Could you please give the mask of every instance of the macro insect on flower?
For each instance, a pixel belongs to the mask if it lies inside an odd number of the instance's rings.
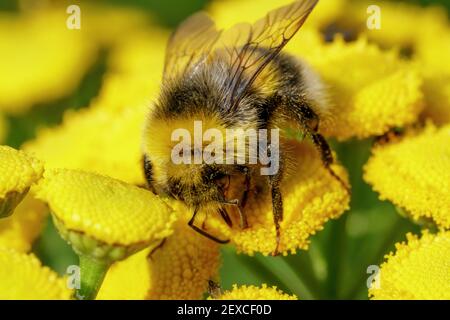
[[[226,243],[227,239],[220,239],[195,224],[196,214],[201,210],[214,214],[220,214],[231,228],[232,222],[229,211],[239,213],[240,228],[248,228],[245,206],[249,198],[267,183],[272,199],[272,207],[277,242],[272,254],[277,255],[280,242],[280,223],[283,218],[283,198],[280,187],[290,161],[288,154],[269,133],[268,141],[249,142],[257,130],[277,130],[296,129],[308,136],[320,152],[323,163],[331,175],[347,187],[330,166],[333,162],[332,152],[325,138],[319,133],[320,119],[328,113],[328,103],[321,80],[305,63],[281,51],[301,27],[317,3],[317,0],[300,0],[270,12],[254,24],[239,24],[227,30],[217,30],[213,21],[203,13],[195,14],[179,26],[168,42],[161,92],[149,115],[145,128],[143,145],[145,174],[150,187],[156,194],[167,195],[184,202],[194,211],[188,224],[195,230],[205,236],[220,243]],[[179,149],[175,147],[178,141],[173,141],[172,131],[182,127],[192,134],[198,121],[211,132],[207,140],[213,142],[206,147],[212,151],[210,157],[202,162],[173,163],[173,151],[188,160],[203,153],[205,139]],[[261,165],[252,161],[256,157],[261,157],[261,144],[266,155],[276,156],[278,162],[277,169],[263,176],[259,174]],[[242,130],[230,137],[228,133],[230,129]],[[234,141],[241,139],[241,148],[235,148]],[[224,135],[225,139],[217,138]]]

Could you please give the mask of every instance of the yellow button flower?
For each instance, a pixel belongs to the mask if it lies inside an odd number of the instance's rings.
[[[147,32],[141,31],[128,36],[114,47],[108,59],[110,69],[107,73],[99,95],[93,102],[89,108],[76,112],[70,111],[65,114],[63,124],[54,128],[39,130],[36,139],[25,144],[24,149],[34,153],[46,161],[47,167],[77,169],[96,172],[134,184],[144,184],[145,180],[142,168],[142,154],[141,150],[142,130],[150,102],[156,95],[159,89],[165,51],[165,37],[156,32]]]
[[[14,210],[18,203],[24,198],[32,184],[42,177],[43,167],[41,162],[22,151],[19,151],[7,146],[0,146],[0,218],[10,215]]]
[[[249,0],[233,0],[223,1],[215,0],[217,1],[212,1],[208,8],[208,11],[214,19],[219,27],[220,28],[228,28],[235,24],[243,22],[248,22],[252,23],[259,19],[264,17],[268,12],[279,7],[292,3],[292,0],[280,0],[276,1],[268,0],[260,0],[257,2]],[[335,0],[331,1],[319,1],[304,26],[320,28],[325,27],[336,19],[341,15],[345,8],[346,0]]]
[[[268,287],[267,284],[262,284],[262,286],[258,287],[251,285],[249,286],[245,285],[241,286],[233,285],[233,289],[230,291],[226,291],[215,299],[220,300],[299,300],[295,295],[291,295],[284,293],[280,290],[275,287]]]
[[[324,167],[317,152],[311,144],[290,141],[285,144],[293,160],[288,167],[286,177],[281,186],[283,199],[284,217],[281,223],[281,239],[279,252],[284,254],[295,253],[297,248],[307,250],[310,236],[321,230],[328,220],[337,218],[349,207],[349,195],[347,191]],[[236,245],[238,251],[251,255],[258,252],[268,255],[274,252],[276,245],[276,234],[273,219],[272,202],[268,192],[264,192],[258,195],[250,197],[244,209],[248,219],[249,228],[241,229],[238,222],[239,220],[230,209],[229,213],[235,222],[232,229],[219,217],[212,215],[208,215],[205,226],[209,233],[224,235],[220,238],[230,239],[232,243]],[[343,180],[347,182],[346,170],[339,165],[332,165],[333,169]],[[203,222],[199,214],[197,225]]]
[[[448,200],[450,196],[450,125],[438,129],[430,125],[421,134],[411,133],[398,142],[377,146],[373,150],[373,154],[365,167],[365,180],[371,184],[383,200],[388,199],[398,206],[404,209],[416,219],[425,218],[432,219],[439,227],[450,228],[450,204]]]
[[[72,292],[67,288],[65,279],[59,278],[57,274],[46,267],[42,266],[40,262],[35,256],[17,252],[13,250],[0,247],[0,299],[13,300],[43,300],[70,299]]]
[[[63,10],[42,10],[32,11],[18,15],[4,14],[0,16],[0,65],[2,72],[0,79],[0,110],[15,114],[21,114],[30,109],[33,105],[50,101],[66,96],[74,90],[93,61],[96,54],[91,42],[87,41],[82,33],[70,30],[66,26],[67,13]],[[32,58],[29,57],[32,51]]]
[[[202,299],[203,294],[207,291],[209,279],[214,279],[217,275],[220,264],[220,258],[219,245],[193,231],[187,224],[190,214],[182,205],[178,205],[173,201],[169,203],[178,209],[177,213],[179,218],[174,227],[174,233],[157,249],[148,249],[138,253],[125,260],[113,265],[107,275],[98,295],[98,299]],[[127,290],[133,288],[133,291]]]
[[[28,194],[22,202],[17,207],[13,215],[9,217],[0,220],[0,246],[14,249],[20,252],[30,252],[33,243],[39,235],[42,230],[47,215],[47,209],[44,203],[34,198],[32,195]]]
[[[55,225],[63,238],[70,243],[80,258],[80,264],[82,276],[81,287],[77,292],[77,299],[94,299],[103,279],[112,262],[124,259],[131,254],[152,244],[156,244],[172,233],[172,224],[175,219],[171,209],[155,195],[148,191],[105,176],[74,170],[54,169],[47,170],[43,178],[34,190],[37,197],[48,203],[54,218]]]
[[[142,128],[147,108],[143,105],[136,108],[126,108],[118,112],[112,112],[103,108],[95,108],[83,110],[75,113],[71,112],[67,113],[61,126],[54,128],[41,130],[38,134],[36,140],[26,143],[22,148],[32,152],[45,161],[48,168],[57,168],[80,169],[99,173],[134,184],[142,184],[145,180],[142,168],[142,159],[141,144]]]
[[[450,123],[450,62],[447,58],[450,54],[450,28],[432,34],[421,39],[416,48],[417,54],[417,59],[420,63],[425,80],[424,85],[424,90],[426,102],[426,107],[422,117],[432,119],[435,124],[440,125]]]
[[[351,43],[345,43],[340,37],[332,43],[312,50],[299,47],[298,52],[308,54],[304,57],[320,75],[329,88],[329,95],[332,106],[332,124],[321,126],[321,131],[326,135],[336,137],[341,140],[353,137],[364,138],[375,135],[380,135],[393,127],[402,127],[415,121],[423,108],[422,78],[416,67],[406,61],[402,61],[394,51],[383,51],[363,38]],[[291,48],[294,53],[296,48]]]
[[[436,235],[425,232],[420,239],[416,236],[411,234],[407,234],[408,243],[400,243],[396,245],[396,252],[387,256],[387,261],[381,264],[379,288],[373,286],[369,291],[369,296],[373,299],[392,299],[396,300],[401,299],[415,299],[450,300],[450,231],[437,233]]]
[[[47,202],[55,219],[67,229],[75,232],[82,233],[110,245],[146,247],[145,245],[164,238],[171,234],[171,225],[175,218],[171,213],[171,209],[150,192],[108,177],[86,172],[74,170],[55,169],[46,171],[43,178],[34,190],[37,198]]]

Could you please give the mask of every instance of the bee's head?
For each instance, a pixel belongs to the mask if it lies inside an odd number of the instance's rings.
[[[234,178],[239,173],[237,165],[229,164],[216,164],[211,157],[216,156],[216,151],[223,150],[224,144],[208,136],[208,132],[223,135],[226,129],[219,123],[212,118],[200,115],[194,117],[152,118],[146,124],[143,148],[147,163],[146,174],[150,184],[158,194],[165,194],[180,200],[193,207],[201,207],[212,204],[218,204],[226,200],[228,186]]]

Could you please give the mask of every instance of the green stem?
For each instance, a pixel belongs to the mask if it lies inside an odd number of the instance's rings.
[[[288,256],[283,258],[283,259],[296,275],[298,279],[298,282],[302,283],[311,293],[311,298],[315,299],[320,296],[321,292],[321,288],[316,275],[313,269],[310,255],[306,252],[300,252],[295,255]]]
[[[76,298],[79,300],[94,300],[96,297],[105,276],[111,264],[100,261],[89,257],[85,255],[79,255],[80,267],[81,285],[76,294]]]
[[[398,217],[387,234],[384,240],[378,248],[376,252],[373,256],[366,260],[363,266],[368,266],[374,264],[380,265],[382,261],[384,256],[389,253],[389,250],[395,242],[397,236],[402,233],[402,218]],[[360,276],[353,286],[345,296],[346,299],[357,299],[358,293],[366,288],[366,280],[369,275],[363,271]]]

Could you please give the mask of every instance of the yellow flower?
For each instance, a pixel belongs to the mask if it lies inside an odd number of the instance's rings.
[[[162,245],[151,254],[152,249],[147,249],[113,265],[107,275],[98,295],[98,299],[202,299],[203,294],[207,291],[208,280],[216,278],[220,262],[219,245],[193,231],[187,224],[190,213],[179,206],[178,214],[179,218],[174,227],[174,232]],[[176,205],[175,201],[170,203]]]
[[[421,64],[422,71],[425,79],[424,84],[424,90],[426,103],[426,107],[422,117],[432,119],[435,124],[442,125],[450,122],[450,62],[447,58],[450,54],[450,28],[447,28],[446,30],[434,33],[421,39],[417,46],[417,59]]]
[[[134,184],[143,184],[145,180],[142,168],[141,138],[142,127],[145,120],[146,109],[144,105],[140,107],[123,109],[117,112],[113,112],[102,108],[96,108],[67,113],[61,126],[54,128],[41,130],[38,134],[36,140],[26,143],[22,148],[32,152],[45,161],[48,168],[57,168],[80,169],[87,171],[96,172]]]
[[[295,253],[298,248],[307,250],[310,236],[321,230],[328,220],[337,218],[349,207],[349,195],[345,188],[325,169],[316,150],[310,144],[290,141],[285,144],[293,160],[288,166],[286,176],[281,186],[283,200],[284,218],[281,224],[281,239],[279,251],[285,255],[289,253]],[[249,198],[244,210],[248,217],[249,228],[242,230],[239,225],[239,220],[230,209],[229,214],[234,221],[232,229],[222,219],[213,215],[208,215],[205,226],[209,233],[216,234],[223,234],[222,238],[230,239],[232,243],[236,245],[238,251],[251,255],[258,252],[268,255],[274,252],[276,245],[276,237],[270,193],[266,190],[261,193]],[[332,165],[333,170],[346,182],[347,176],[344,168],[339,165]],[[203,222],[204,217],[199,214],[197,225]]]
[[[404,209],[416,219],[425,218],[431,218],[439,227],[450,228],[450,204],[448,200],[450,196],[450,125],[437,129],[430,125],[421,133],[412,133],[406,136],[398,142],[377,146],[373,150],[373,154],[366,165],[364,177],[380,195],[383,200],[388,199],[398,206]]]
[[[306,53],[305,58],[320,75],[329,89],[329,97],[332,105],[331,114],[332,120],[326,125],[320,127],[325,135],[336,137],[341,140],[353,137],[364,138],[375,135],[380,135],[393,127],[401,127],[414,122],[423,108],[422,79],[416,67],[410,63],[401,60],[395,51],[383,51],[375,45],[370,44],[363,38],[351,43],[346,43],[338,37],[333,43],[318,47],[314,50],[298,47],[298,51]],[[296,51],[295,46],[291,52]]]
[[[420,239],[416,236],[411,234],[407,235],[408,243],[400,243],[396,245],[396,252],[387,256],[387,261],[382,264],[379,274],[380,276],[379,288],[373,285],[369,292],[369,296],[373,299],[431,299],[435,300],[442,299],[446,300],[450,299],[450,232],[441,232],[435,235],[425,232]]]
[[[268,12],[279,7],[292,3],[292,0],[280,0],[276,1],[268,0],[260,0],[257,2],[250,0],[233,0],[223,1],[215,0],[209,6],[208,11],[214,19],[219,28],[228,28],[235,24],[243,22],[248,22],[252,23],[259,19],[264,17]],[[319,28],[325,27],[325,26],[333,21],[340,15],[341,15],[345,7],[346,0],[335,0],[331,1],[319,1],[304,26]]]
[[[360,31],[364,33],[372,40],[378,43],[383,47],[397,47],[414,52],[416,45],[425,38],[446,27],[447,23],[447,18],[445,8],[441,7],[424,7],[401,2],[378,1],[374,3],[371,1],[359,1],[349,1],[347,9],[345,13],[341,18],[353,21],[353,25]],[[371,29],[367,28],[367,20],[370,15],[367,12],[367,8],[375,3],[381,10],[380,29],[373,28]]]
[[[43,227],[47,212],[47,209],[44,203],[36,199],[31,195],[27,195],[23,201],[18,205],[13,215],[9,217],[0,220],[0,246],[14,249],[21,252],[29,252],[35,239],[38,237]]]
[[[141,149],[142,129],[151,100],[155,97],[159,87],[163,64],[165,43],[164,39],[156,33],[139,32],[128,37],[112,50],[108,63],[111,69],[107,74],[99,95],[93,102],[90,108],[76,112],[70,111],[65,114],[63,124],[54,128],[39,130],[36,139],[25,144],[24,149],[34,153],[46,161],[47,167],[77,169],[96,172],[134,184],[144,184],[145,180],[142,168],[142,154]]]
[[[0,218],[10,215],[14,210],[18,203],[24,198],[32,184],[42,177],[43,167],[41,162],[22,151],[19,151],[7,146],[0,146]]]
[[[32,11],[18,15],[6,14],[0,14],[0,67],[1,72],[0,83],[0,110],[15,114],[22,114],[28,110],[34,105],[61,98],[71,93],[76,87],[96,56],[95,47],[87,40],[82,33],[70,30],[66,26],[67,15],[64,9],[58,10]]]
[[[149,191],[133,186],[111,178],[91,173],[73,170],[55,169],[46,171],[43,178],[34,190],[36,197],[48,203],[57,224],[70,231],[88,236],[105,244],[122,247],[133,247],[144,248],[149,244],[165,238],[172,233],[171,225],[175,218],[171,213],[171,209]],[[89,250],[89,243],[79,243],[80,247]],[[77,239],[70,238],[69,241],[73,242]],[[115,254],[119,252],[111,252]]]
[[[262,286],[258,287],[251,285],[249,286],[245,285],[238,287],[237,285],[233,285],[233,289],[230,291],[226,291],[216,299],[218,300],[299,300],[295,295],[291,295],[284,293],[280,290],[275,287],[268,287],[267,284],[262,284]]]
[[[10,249],[0,247],[0,299],[15,300],[25,300],[32,299],[43,300],[70,299],[72,292],[67,288],[65,279],[59,278],[59,276],[48,268],[41,265],[40,261],[33,254],[29,254],[20,253]]]

